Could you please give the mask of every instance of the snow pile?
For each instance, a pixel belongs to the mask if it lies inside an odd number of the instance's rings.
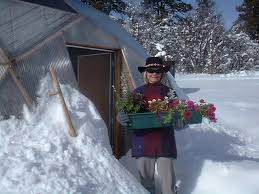
[[[0,121],[0,173],[1,177],[0,182],[0,191],[6,193],[91,193],[144,193],[146,192],[132,175],[113,157],[109,143],[107,129],[103,121],[91,101],[86,98],[77,91],[68,86],[62,86],[62,90],[72,117],[73,123],[79,135],[75,138],[69,137],[62,110],[57,96],[52,97],[48,97],[46,93],[50,91],[52,85],[49,77],[46,77],[41,84],[39,92],[39,96],[43,96],[39,101],[38,106],[31,112],[24,108],[24,120],[19,120],[13,117],[8,120]]]

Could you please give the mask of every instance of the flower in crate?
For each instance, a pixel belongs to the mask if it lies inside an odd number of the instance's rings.
[[[162,112],[166,112],[168,109],[168,102],[166,100],[156,99],[158,100],[152,99],[154,100],[148,101],[148,107],[147,109],[151,112],[158,112],[156,113]]]
[[[181,102],[184,107],[183,109],[184,119],[186,120],[190,118],[191,114],[196,113],[196,114],[198,113],[203,117],[209,119],[209,121],[214,122],[216,122],[215,113],[216,109],[214,105],[210,103],[206,103],[202,98],[199,102],[194,102],[190,100]]]
[[[159,113],[164,112],[168,113],[166,114],[164,118],[164,122],[167,123],[171,123],[173,119],[180,119],[190,124],[199,123],[201,122],[202,117],[204,117],[208,119],[212,122],[216,122],[215,113],[216,108],[213,104],[209,104],[204,101],[202,98],[198,103],[191,100],[180,100],[176,98],[171,99],[167,97],[165,97],[163,101],[161,99],[149,101],[148,111]]]
[[[130,119],[129,125],[126,127],[129,129],[135,130],[147,128],[158,128],[168,126],[175,126],[181,119],[183,124],[197,124],[202,122],[202,118],[208,118],[212,122],[216,122],[215,113],[216,109],[214,105],[206,102],[202,99],[200,101],[196,102],[189,100],[180,100],[177,98],[171,96],[167,96],[162,99],[154,99],[149,101],[145,101],[143,95],[138,93],[127,93],[122,97],[118,98],[116,105],[117,110],[127,113],[129,115]]]
[[[146,103],[144,99],[143,100],[143,95],[139,93],[136,93],[126,92],[124,96],[120,98],[116,101],[116,107],[118,111],[121,111],[125,113],[137,113],[144,112],[146,111],[145,107],[145,103]]]
[[[200,102],[199,105],[200,111],[202,115],[203,116],[209,119],[210,121],[215,122],[216,122],[215,114],[216,108],[214,105],[215,104],[209,104],[211,103],[207,104],[202,98],[199,102]]]

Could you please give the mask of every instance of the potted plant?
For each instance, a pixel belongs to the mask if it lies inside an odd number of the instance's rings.
[[[207,103],[203,100],[201,100],[197,103],[190,100],[180,100],[176,98],[172,98],[166,97],[163,99],[159,99],[146,102],[141,94],[133,94],[128,92],[124,97],[118,100],[116,106],[118,111],[122,111],[128,114],[130,121],[128,124],[127,128],[131,130],[146,129],[166,127],[171,127],[177,119],[181,119],[184,123],[189,124],[197,124],[202,122],[202,117],[208,118],[212,122],[216,122],[215,113],[216,107],[212,104]]]

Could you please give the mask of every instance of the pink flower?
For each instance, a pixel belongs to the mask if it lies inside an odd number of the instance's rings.
[[[179,104],[179,100],[177,99],[173,99],[169,101],[168,106],[170,108],[174,108]]]
[[[194,111],[196,112],[200,112],[200,107],[197,105],[194,106]]]
[[[209,103],[208,108],[211,112],[215,112],[216,108],[214,105],[215,104],[210,104]]]
[[[187,110],[190,111],[194,109],[194,102],[190,100],[188,101],[187,102]]]
[[[216,109],[214,105],[213,104],[209,104],[205,112],[207,116],[212,116],[213,114],[215,118],[215,113],[214,113]]]
[[[210,113],[208,116],[211,118],[215,118],[215,113]]]
[[[208,117],[210,121],[215,122],[216,122],[215,113],[213,113],[208,116]]]

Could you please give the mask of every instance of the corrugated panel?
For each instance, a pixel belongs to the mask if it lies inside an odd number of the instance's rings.
[[[61,28],[65,25],[73,20],[75,14],[41,6],[20,1],[6,0],[0,0],[0,39],[6,49],[13,55],[17,55],[21,53],[36,44],[41,40],[45,38],[49,35]]]
[[[1,85],[1,80],[2,80],[6,71],[6,67],[0,63],[0,83]]]
[[[119,49],[120,47],[119,43],[116,38],[109,34],[105,31],[97,26],[86,18],[83,19],[83,20],[77,23],[76,23],[64,32],[64,36],[66,41],[69,43],[80,45],[85,45],[100,48],[106,48]]]
[[[0,81],[5,72],[6,69],[7,68],[2,65],[0,65]]]
[[[23,84],[30,96],[35,100],[37,96],[36,92],[38,88],[40,80],[49,72],[50,67],[54,67],[57,72],[60,83],[70,84],[72,87],[77,88],[77,82],[73,71],[68,52],[67,52],[63,38],[60,36],[50,40],[40,47],[35,49],[26,57],[18,61],[14,68],[17,76]],[[5,115],[19,115],[21,111],[22,105],[26,103],[23,98],[10,76],[9,74],[3,81],[0,86],[0,114]],[[5,105],[8,104],[8,106]]]
[[[11,78],[11,76],[6,76],[4,80],[1,82],[0,87],[0,117],[7,118],[11,115],[21,116],[20,115],[20,113],[22,109],[22,107],[24,103],[25,102],[15,84]]]
[[[1,84],[1,79],[2,81],[4,75],[6,71],[6,67],[5,64],[7,60],[6,56],[4,52],[0,46],[0,82]]]
[[[21,75],[22,81],[28,89],[32,97],[35,97],[35,89],[37,88],[39,80],[46,75],[49,71],[50,67],[54,67],[56,70],[59,77],[59,81],[62,83],[69,83],[72,87],[77,87],[76,80],[73,70],[71,62],[62,37],[61,35],[53,40],[48,41],[41,47],[35,50],[30,56],[23,59],[18,62],[16,66],[16,71],[18,75]]]

